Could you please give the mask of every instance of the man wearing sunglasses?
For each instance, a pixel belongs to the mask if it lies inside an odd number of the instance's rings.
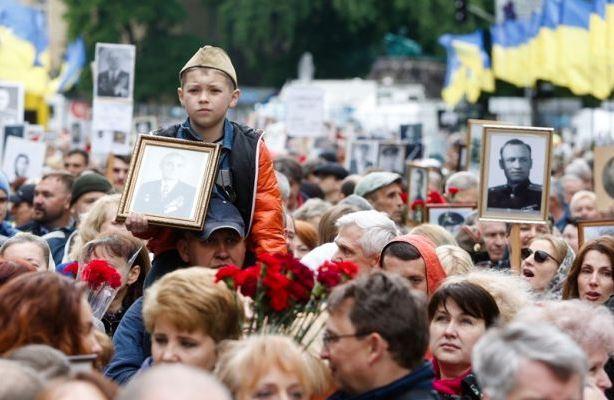
[[[424,300],[410,290],[407,282],[401,276],[379,271],[361,277],[336,288],[329,297],[328,304],[329,316],[322,339],[323,343],[321,357],[327,360],[338,390],[328,400],[389,399],[434,399],[439,398],[431,392],[434,375],[428,363],[422,360],[428,344],[428,325]]]
[[[499,166],[503,171],[507,180],[507,184],[494,187],[488,189],[487,208],[510,209],[525,211],[539,211],[541,204],[542,186],[530,182],[529,177],[532,166],[531,147],[524,142],[518,139],[511,139],[501,147],[500,152]]]

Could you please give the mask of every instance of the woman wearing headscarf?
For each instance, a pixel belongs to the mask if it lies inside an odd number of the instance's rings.
[[[380,257],[380,265],[383,270],[397,273],[407,279],[413,289],[421,291],[425,293],[430,297],[435,291],[446,277],[446,274],[440,262],[435,250],[436,246],[431,240],[423,236],[417,235],[409,234],[396,237],[383,248]]]

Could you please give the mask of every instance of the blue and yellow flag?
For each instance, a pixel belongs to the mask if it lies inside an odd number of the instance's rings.
[[[19,82],[24,84],[26,92],[30,94],[44,96],[55,93],[59,90],[65,90],[69,88],[68,84],[76,81],[85,62],[85,50],[82,39],[77,41],[69,46],[62,68],[62,73],[54,83],[50,77],[49,38],[45,14],[41,10],[20,4],[13,0],[0,0],[0,80]]]
[[[490,63],[490,58],[484,49],[482,32],[478,31],[470,34],[462,35],[444,35],[439,38],[439,43],[447,50],[447,66],[446,77],[442,97],[449,105],[455,105],[464,98],[471,102],[476,102],[482,91],[490,92],[494,91],[494,80]]]

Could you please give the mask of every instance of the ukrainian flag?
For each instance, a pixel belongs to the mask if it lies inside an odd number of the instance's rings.
[[[50,75],[49,40],[45,14],[39,9],[22,5],[13,0],[0,0],[0,80],[22,82],[28,94],[44,96],[54,93],[60,89],[66,90],[70,82],[75,82],[85,62],[85,49],[82,41],[78,41],[70,46],[62,67],[63,74],[61,74],[57,82],[52,83]]]
[[[543,5],[542,12],[536,15],[536,19],[539,19],[539,24],[537,32],[532,41],[532,46],[531,63],[533,67],[535,79],[539,79],[554,82],[558,79],[559,75],[558,50],[556,32],[560,22],[560,0],[544,0]]]
[[[490,63],[490,59],[484,48],[482,32],[477,31],[470,34],[462,35],[444,35],[439,38],[439,43],[446,48],[447,56],[447,66],[446,77],[442,97],[449,105],[456,105],[464,98],[473,103],[477,101],[482,91],[494,92],[494,80]]]

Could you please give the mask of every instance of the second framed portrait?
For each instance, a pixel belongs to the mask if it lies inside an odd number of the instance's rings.
[[[605,236],[614,236],[614,219],[605,219],[603,220],[578,221],[578,249],[582,248],[584,244],[592,240]]]
[[[477,204],[473,203],[450,203],[446,204],[427,204],[426,222],[441,226],[453,235],[456,235],[469,216],[475,213]]]
[[[378,140],[353,140],[348,145],[348,152],[346,156],[346,160],[347,168],[351,174],[362,174],[372,167],[376,167],[378,160]]]
[[[389,172],[403,173],[405,165],[405,158],[406,144],[397,142],[380,142],[378,146],[378,167]]]
[[[202,229],[212,188],[215,182],[220,149],[219,145],[146,135],[140,135],[132,157],[125,188],[121,198],[118,213],[118,219],[123,220],[132,212],[146,215],[152,224],[198,230]]]
[[[553,130],[549,128],[498,126],[485,125],[484,129],[483,138],[479,210],[480,218],[510,222],[527,222],[546,221],[548,213],[548,199],[550,176],[551,142]]]
[[[408,201],[409,205],[418,200],[422,200],[426,203],[428,192],[428,185],[429,169],[412,163],[407,163],[406,168],[406,180],[408,188]]]
[[[614,146],[609,146],[605,147],[595,147],[594,152],[594,170],[593,175],[595,182],[595,193],[597,197],[597,206],[600,211],[608,212],[610,208],[614,205]]]

